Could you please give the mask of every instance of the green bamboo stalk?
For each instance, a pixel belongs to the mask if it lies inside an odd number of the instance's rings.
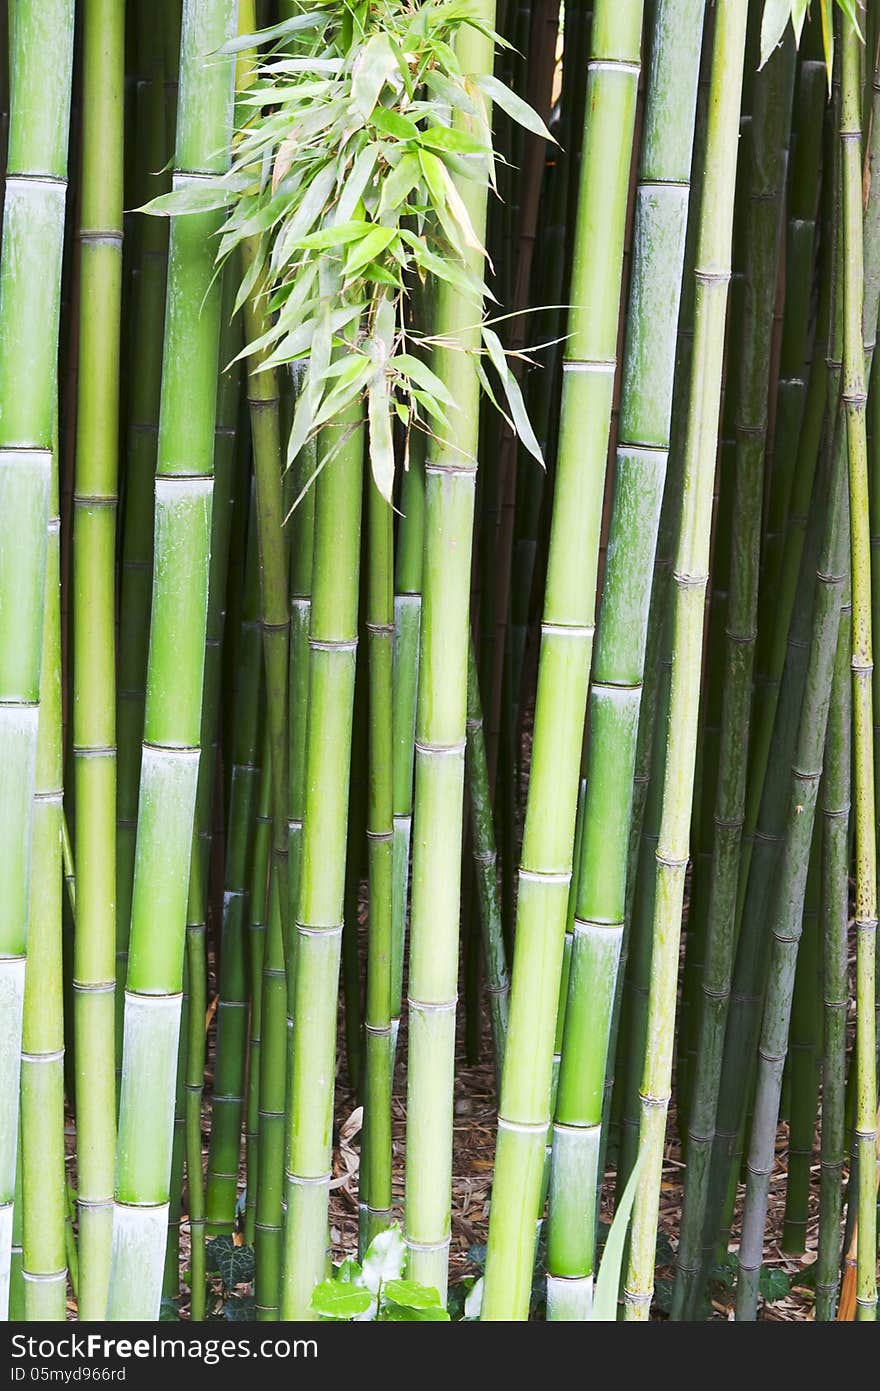
[[[860,86],[861,70],[859,38],[854,25],[844,22],[842,38],[842,91],[841,106],[844,321],[842,397],[846,415],[852,583],[852,645],[853,793],[855,837],[856,1012],[856,1107],[855,1128],[859,1165],[858,1190],[857,1309],[859,1320],[875,1320],[877,1300],[877,1202],[876,1185],[877,1095],[876,1022],[877,864],[872,692],[873,675],[868,464],[866,438],[867,385],[862,330],[865,290],[862,203]]]
[[[848,1005],[849,833],[851,774],[850,604],[845,599],[841,614],[825,749],[822,803],[823,823],[823,846],[821,876],[822,925],[823,1034],[818,1253],[816,1271],[816,1321],[833,1321],[840,1282],[842,1183],[845,1143],[846,1014]]]
[[[403,975],[409,895],[409,877],[413,800],[413,782],[421,616],[425,489],[424,468],[424,442],[420,433],[411,437],[409,467],[404,475],[401,492],[401,516],[395,570],[393,686],[393,824],[394,832],[392,905],[392,1020],[393,1048],[396,1052],[402,1001]]]
[[[19,1086],[41,666],[52,448],[56,435],[58,324],[65,208],[73,30],[73,0],[18,0],[12,34],[10,71],[15,74],[10,104],[0,280],[0,763],[0,824],[5,828],[0,855],[0,1317],[7,1316],[19,1108]]]
[[[287,1012],[288,987],[280,899],[281,887],[274,860],[270,851],[261,983],[259,1070],[259,1106],[255,1243],[256,1261],[255,1293],[258,1320],[270,1320],[278,1318],[282,1264],[282,1219],[284,1187],[286,1090],[288,1086],[287,1067],[288,1041]],[[267,718],[268,760],[264,765],[264,774],[269,780],[272,809],[272,849],[275,845],[275,786],[271,767],[272,737]]]
[[[74,630],[73,739],[76,811],[75,850],[79,896],[74,951],[74,1001],[80,1273],[79,1310],[86,1321],[104,1317],[109,1278],[115,1139],[116,821],[115,559],[118,465],[122,259],[124,12],[117,0],[88,0],[84,12],[79,321],[79,353],[73,539]]]
[[[653,946],[639,1147],[642,1164],[633,1211],[624,1311],[626,1319],[648,1319],[651,1300],[663,1147],[670,1086],[680,925],[688,854],[700,687],[704,601],[708,568],[712,497],[722,378],[725,317],[730,268],[734,189],[747,11],[743,0],[723,0],[716,10],[704,182],[695,269],[696,297],[680,533],[674,569],[672,667],[662,814],[657,848]]]
[[[337,998],[344,898],[351,738],[356,653],[363,454],[363,433],[359,405],[323,436],[323,449],[332,451],[317,480],[313,577],[309,641],[309,706],[300,889],[295,941],[295,993],[292,1032],[292,1065],[287,1120],[286,1201],[281,1288],[281,1317],[311,1318],[311,1290],[324,1276],[330,1173]]]
[[[47,549],[46,592],[33,823],[32,871],[21,1058],[21,1165],[22,1273],[25,1319],[63,1321],[66,1317],[67,1279],[64,1126],[64,1046],[61,931],[62,920],[61,841],[63,756],[61,732],[60,548],[57,453],[53,457]]]
[[[459,927],[470,581],[479,420],[480,387],[473,352],[480,350],[481,303],[443,281],[438,285],[433,330],[442,343],[435,348],[433,366],[458,405],[446,440],[429,440],[425,473],[425,530],[416,726],[411,929],[409,965],[409,1062],[407,1084],[405,1230],[410,1278],[437,1289],[445,1300],[451,1216],[452,1112]],[[491,74],[494,42],[475,27],[463,27],[457,37],[457,55],[464,72]],[[488,187],[482,182],[461,179],[458,189],[479,243],[485,239]],[[479,0],[472,13],[491,31],[495,16],[494,0]],[[479,274],[483,264],[479,251],[468,252],[469,268]]]
[[[186,957],[189,1000],[189,1020],[185,1038],[185,1146],[190,1235],[190,1319],[200,1322],[206,1315],[206,1203],[202,1156],[202,1104],[206,1051],[207,970],[207,915],[217,780],[222,660],[230,531],[235,494],[236,438],[240,380],[237,366],[220,373],[214,437],[214,499],[212,507],[210,557],[200,740],[201,754],[198,773],[186,929]],[[231,273],[224,276],[219,360],[224,367],[234,356],[239,344],[238,321],[231,318],[236,287]]]
[[[392,1214],[391,1104],[394,1048],[392,1027],[393,887],[393,654],[394,631],[393,511],[372,480],[367,483],[368,543],[368,576],[366,614],[369,668],[369,768],[366,825],[369,861],[369,904],[364,1058],[365,1076],[363,1150],[359,1185],[360,1243],[365,1251],[375,1235],[389,1226]]]
[[[624,360],[615,485],[599,628],[590,695],[588,771],[561,1066],[555,1115],[548,1237],[548,1318],[587,1318],[591,1305],[602,1110],[619,957],[624,929],[631,810],[639,712],[653,568],[667,459],[703,16],[702,0],[660,1],[655,11],[633,236],[633,269]]]
[[[616,359],[623,246],[641,42],[642,4],[615,6],[599,2],[594,14],[571,298],[563,382],[562,413],[538,679],[531,778],[522,851],[510,1015],[502,1091],[482,1317],[492,1320],[527,1317],[545,1149],[557,1004],[573,846],[581,742],[594,628],[598,549]]]
[[[220,282],[215,278],[213,236],[221,219],[213,212],[172,218],[155,505],[155,564],[127,987],[108,1317],[157,1317],[166,1231],[187,893],[198,768],[206,621],[214,433],[220,321]],[[232,117],[232,66],[225,56],[213,56],[234,33],[235,7],[231,0],[214,0],[206,7],[184,0],[174,185],[181,188],[226,168]]]
[[[121,1070],[125,973],[127,968],[145,696],[153,549],[153,500],[160,401],[169,225],[164,218],[141,218],[136,220],[135,281],[130,299],[134,327],[128,405],[125,482],[119,586],[120,592],[117,695],[117,871],[116,1058],[117,1075]],[[164,48],[149,22],[146,3],[137,7],[139,61],[143,75],[139,78],[135,137],[151,175],[139,170],[138,203],[170,190],[170,171],[166,168],[170,143],[167,122]]]

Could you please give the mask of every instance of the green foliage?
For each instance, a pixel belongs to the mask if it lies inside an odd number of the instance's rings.
[[[209,1273],[217,1273],[225,1290],[229,1291],[241,1284],[249,1283],[254,1279],[255,1261],[253,1248],[245,1245],[236,1245],[231,1236],[217,1236],[206,1243],[206,1268]]]
[[[257,248],[237,294],[236,309],[253,294],[262,297],[270,326],[241,356],[259,355],[262,369],[300,361],[307,364],[287,447],[288,465],[314,434],[333,425],[357,400],[366,400],[373,476],[383,496],[391,500],[394,476],[392,421],[431,433],[442,432],[456,403],[425,361],[436,341],[413,326],[412,300],[417,290],[443,281],[471,300],[481,321],[483,298],[492,296],[474,266],[487,258],[460,190],[462,183],[496,183],[489,102],[496,101],[513,120],[547,139],[553,138],[529,106],[490,75],[463,72],[455,55],[455,37],[463,25],[477,25],[467,0],[371,0],[321,7],[228,45],[226,51],[268,50],[253,60],[252,81],[238,93],[235,153],[229,173],[157,197],[144,211],[168,216],[228,207],[218,252],[221,264],[246,240]],[[497,375],[515,428],[526,448],[540,460],[541,452],[501,342],[484,321],[482,353]],[[481,381],[494,401],[493,390],[480,364]]]
[[[765,0],[762,21],[760,66],[763,67],[782,40],[790,19],[796,43],[799,45],[804,22],[810,7],[810,0]],[[834,49],[833,26],[833,0],[818,0],[825,60],[830,91]],[[864,41],[858,18],[858,10],[863,7],[856,0],[835,0],[847,21],[854,27],[860,38]]]
[[[608,1234],[596,1282],[591,1317],[592,1321],[615,1321],[617,1317],[617,1299],[625,1255],[627,1233],[642,1166],[644,1151],[642,1151],[631,1173],[614,1215]]]
[[[362,1265],[351,1259],[344,1261],[337,1269],[334,1277],[319,1284],[312,1294],[312,1307],[322,1319],[338,1321],[449,1321],[450,1317],[437,1290],[402,1278],[406,1249],[399,1226],[395,1224],[374,1238],[366,1252]]]

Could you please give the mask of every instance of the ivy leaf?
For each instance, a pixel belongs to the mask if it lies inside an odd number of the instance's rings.
[[[554,143],[557,143],[542,119],[531,106],[498,79],[488,73],[470,76],[470,81],[480,89],[492,102],[497,104],[512,120],[534,134]]]
[[[413,1309],[443,1308],[439,1292],[436,1288],[419,1284],[413,1281],[403,1280],[389,1280],[383,1286],[383,1298],[402,1306]]]
[[[373,1301],[368,1289],[351,1284],[328,1279],[316,1286],[312,1294],[311,1308],[323,1318],[337,1320],[351,1320],[368,1312]]]
[[[450,1321],[450,1315],[444,1308],[436,1306],[418,1307],[392,1304],[384,1306],[381,1317],[385,1321]]]
[[[236,1245],[230,1236],[217,1236],[206,1243],[206,1269],[218,1273],[225,1288],[229,1290],[239,1284],[252,1282],[254,1276],[255,1263],[253,1248],[243,1245]]]
[[[377,1293],[382,1282],[400,1279],[405,1257],[405,1246],[399,1225],[395,1224],[374,1237],[364,1257],[363,1264],[363,1276],[366,1287],[373,1293]]]
[[[786,1297],[791,1292],[791,1281],[786,1272],[778,1268],[771,1268],[762,1266],[759,1277],[759,1290],[766,1302],[771,1303]]]
[[[762,20],[760,42],[760,69],[764,66],[781,41],[789,21],[792,7],[792,0],[765,0]]]
[[[539,463],[544,464],[543,455],[526,410],[519,384],[508,366],[506,355],[500,340],[493,330],[484,326],[482,332],[483,340],[492,363],[501,381],[513,419],[516,432],[522,444]]]
[[[369,120],[376,106],[380,94],[390,75],[397,68],[397,60],[387,36],[379,32],[369,39],[356,58],[352,68],[352,98],[355,108],[365,121]]]

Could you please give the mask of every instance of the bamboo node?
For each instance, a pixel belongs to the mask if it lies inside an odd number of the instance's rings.
[[[466,740],[450,744],[443,744],[431,743],[427,741],[416,739],[414,745],[416,751],[427,755],[448,756],[460,756],[464,754],[466,747]]]
[[[409,1008],[426,1013],[451,1013],[456,1011],[458,996],[456,995],[452,1000],[439,1002],[420,1001],[408,995],[407,1000]]]
[[[290,1170],[286,1170],[285,1175],[287,1182],[293,1185],[305,1187],[311,1186],[315,1187],[329,1184],[332,1178],[332,1171],[318,1176],[305,1176],[293,1174]]]

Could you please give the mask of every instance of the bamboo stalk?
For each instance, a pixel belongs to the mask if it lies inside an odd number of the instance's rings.
[[[79,352],[73,540],[74,627],[73,737],[76,814],[74,849],[79,893],[74,961],[74,1002],[80,1274],[79,1309],[84,1320],[104,1316],[108,1291],[115,1147],[116,811],[116,613],[115,564],[118,462],[122,260],[124,11],[117,0],[87,0],[84,18],[80,239]]]
[[[155,564],[126,1005],[108,1318],[156,1318],[159,1304],[166,1229],[187,894],[198,766],[204,658],[221,284],[214,278],[212,237],[220,222],[214,212],[172,218],[156,487]],[[232,65],[224,56],[205,61],[233,36],[235,7],[231,0],[213,0],[207,7],[185,0],[181,44],[180,87],[174,182],[177,187],[226,168],[232,113]]]
[[[411,928],[408,989],[409,1031],[406,1152],[405,1231],[410,1279],[435,1288],[445,1299],[451,1220],[452,1112],[461,874],[460,860],[466,728],[469,597],[479,418],[479,380],[471,353],[480,349],[481,303],[443,281],[438,285],[434,331],[439,340],[432,367],[446,384],[458,407],[446,440],[430,439],[425,470],[425,528],[416,727]],[[484,75],[493,69],[493,42],[475,27],[464,27],[457,37],[457,55],[463,71]],[[488,188],[484,182],[461,180],[459,190],[480,245],[485,238]],[[490,31],[495,20],[494,0],[479,0],[473,12]],[[482,254],[469,250],[470,270],[482,273]]]
[[[704,597],[706,588],[717,433],[720,407],[725,315],[730,274],[733,203],[747,11],[741,0],[723,0],[716,9],[704,182],[695,270],[696,296],[680,534],[674,568],[672,666],[662,813],[657,847],[653,953],[648,1007],[647,1042],[641,1092],[640,1154],[642,1166],[633,1209],[630,1250],[625,1285],[624,1315],[628,1320],[649,1318],[664,1137],[671,1075],[679,937],[689,839],[700,687]]]
[[[15,76],[10,104],[0,280],[0,766],[0,824],[5,828],[0,855],[0,1318],[8,1307],[19,1104],[19,1083],[41,668],[52,447],[56,437],[58,323],[67,172],[67,151],[73,35],[72,0],[18,0],[12,34],[11,69]]]
[[[295,942],[291,952],[295,970],[291,1076],[287,1115],[286,1203],[281,1280],[281,1317],[312,1318],[311,1292],[324,1275],[330,1174],[332,1113],[335,1067],[335,1019],[342,931],[357,624],[363,453],[363,433],[359,406],[323,437],[323,447],[335,456],[325,462],[317,482],[313,577],[309,640],[309,706],[300,889]]]
[[[822,883],[822,943],[823,1029],[821,1128],[818,1253],[816,1273],[816,1321],[833,1321],[840,1282],[840,1238],[845,1131],[846,1014],[848,1001],[849,833],[851,774],[850,606],[846,595],[841,614],[824,757]]]
[[[563,382],[562,414],[539,667],[531,777],[521,862],[509,1027],[505,1057],[482,1317],[489,1320],[526,1318],[544,1162],[557,1004],[574,837],[580,750],[593,641],[598,550],[616,360],[624,233],[640,58],[642,7],[638,2],[624,7],[599,3],[594,14],[572,288]]]
[[[589,710],[589,753],[568,992],[554,1129],[548,1244],[548,1318],[588,1318],[595,1247],[594,1215],[598,1205],[600,1137],[608,1052],[624,926],[633,781],[652,574],[667,461],[703,15],[701,0],[666,5],[661,1],[655,13],[633,236],[633,277],[630,290],[613,507]]]

